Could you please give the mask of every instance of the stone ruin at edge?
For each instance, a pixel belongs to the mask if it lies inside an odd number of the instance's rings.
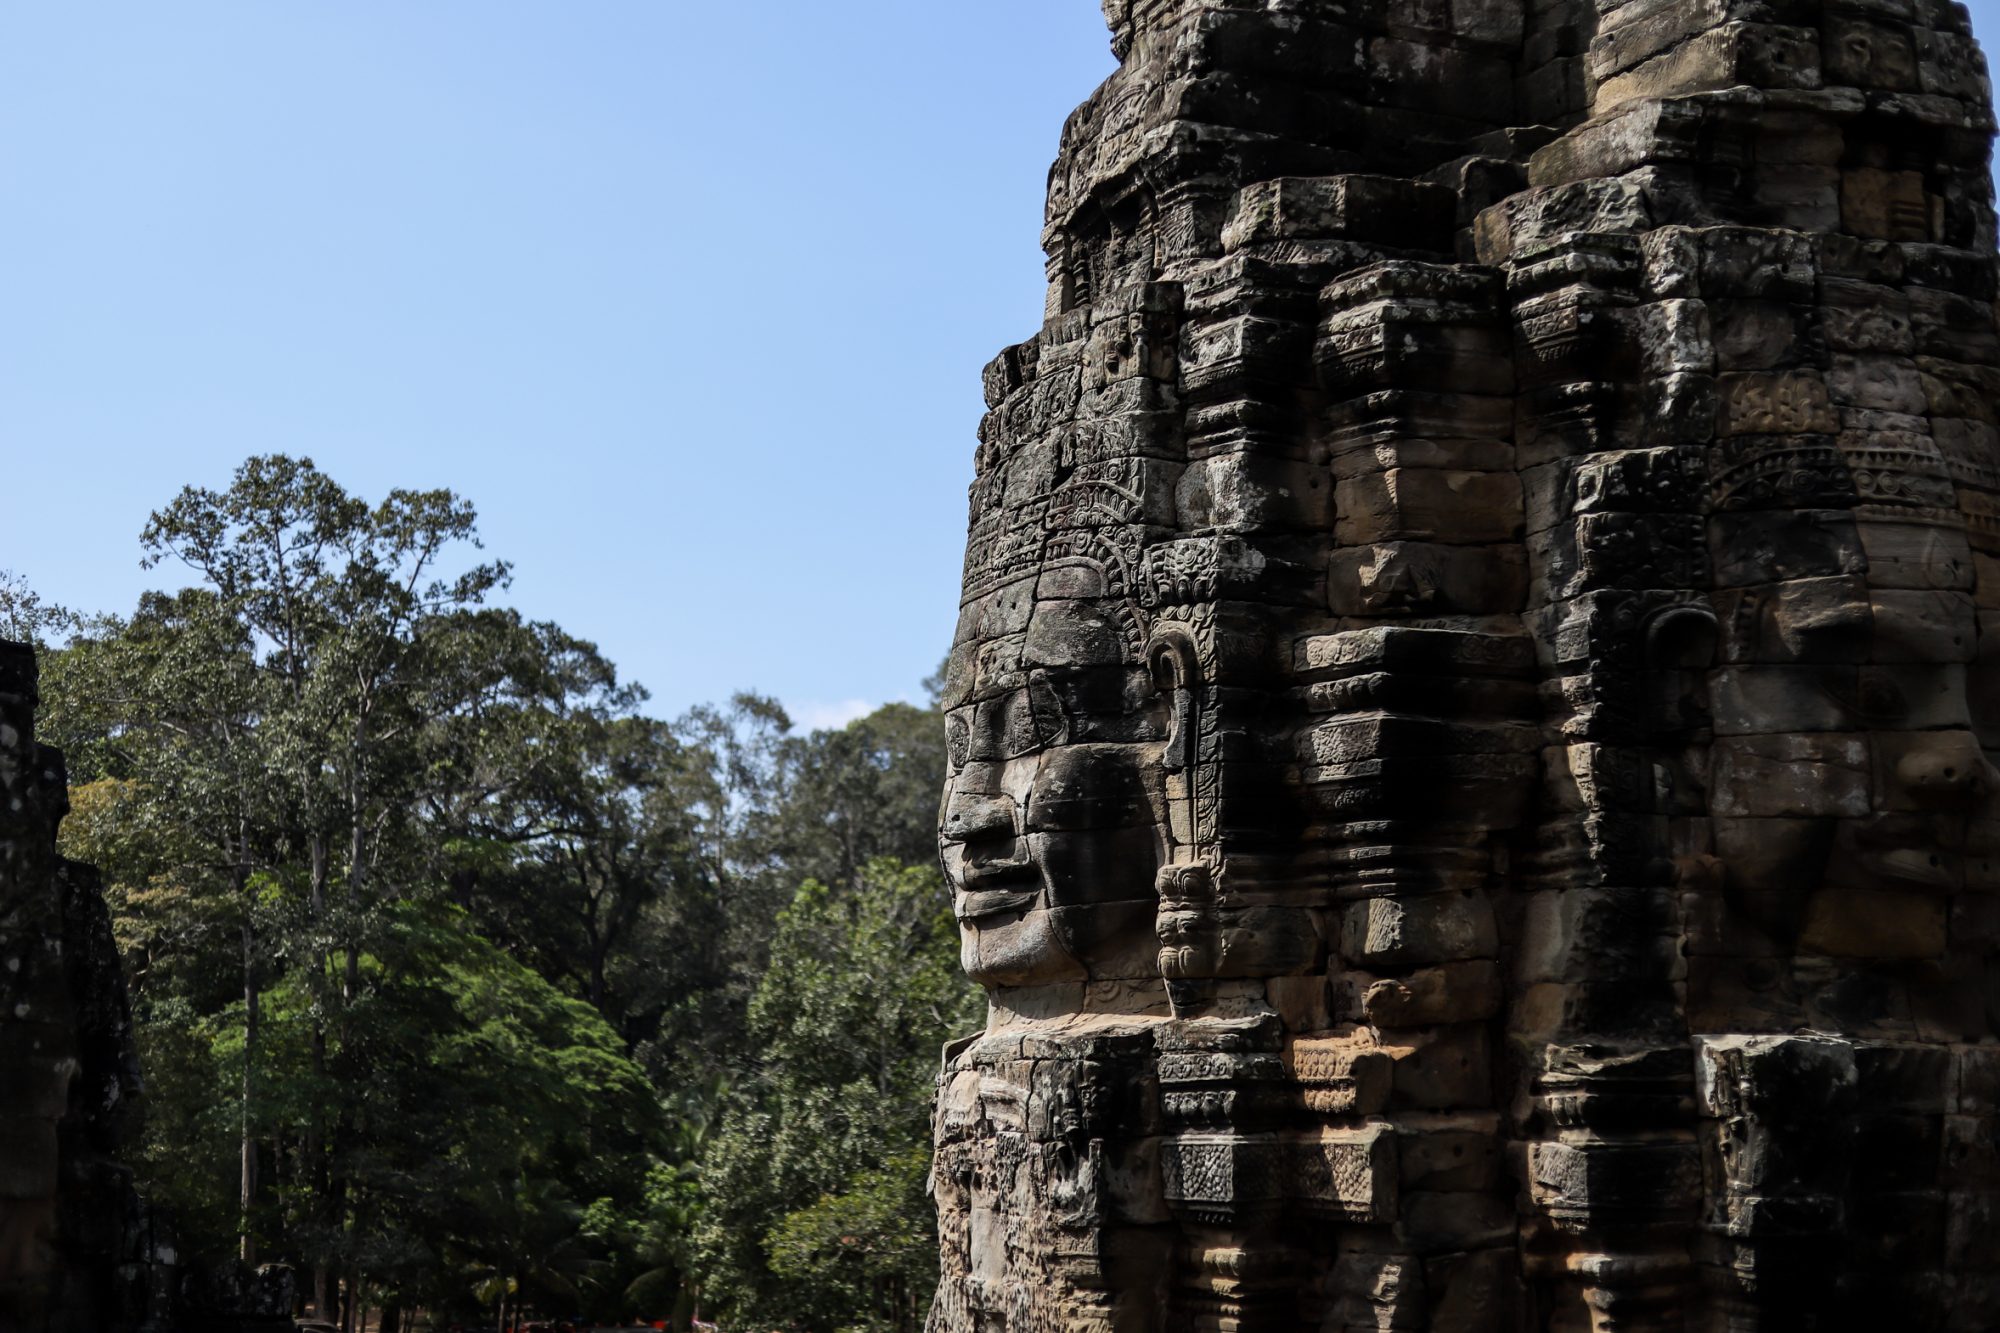
[[[1047,322],[988,367],[959,626],[948,674],[951,773],[940,820],[969,972],[991,992],[988,1028],[947,1050],[935,1118],[942,1271],[934,1333],[1179,1331],[2000,1329],[2000,774],[2000,382],[1989,80],[1961,5],[1919,0],[1105,0],[1121,68],[1068,122],[1049,189]]]

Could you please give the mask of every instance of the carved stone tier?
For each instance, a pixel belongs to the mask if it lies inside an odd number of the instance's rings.
[[[940,1088],[936,1181],[944,1254],[934,1333],[1052,1330],[1703,1330],[2000,1328],[2000,1025],[2000,634],[2000,363],[1988,80],[1961,6],[1930,0],[1786,4],[1460,0],[1429,6],[1331,0],[1105,0],[1121,67],[1065,126],[1046,214],[1051,286],[1044,329],[988,366],[959,626],[945,686],[952,763],[940,829],[970,972],[993,997],[988,1031],[949,1051]]]

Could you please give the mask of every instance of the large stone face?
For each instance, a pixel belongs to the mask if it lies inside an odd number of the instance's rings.
[[[1962,7],[1925,0],[1352,3],[1336,0],[1104,0],[1122,68],[1070,119],[1050,182],[1047,323],[988,367],[959,626],[946,678],[951,764],[940,829],[970,972],[992,996],[987,1030],[948,1050],[935,1121],[943,1260],[936,1333],[1270,1329],[1597,1330],[2000,1327],[2000,821],[2000,432],[1990,89]]]

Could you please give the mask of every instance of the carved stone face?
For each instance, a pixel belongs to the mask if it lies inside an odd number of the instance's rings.
[[[949,774],[940,827],[941,854],[962,932],[962,962],[970,977],[989,987],[1017,987],[1136,974],[1148,961],[1154,911],[1153,884],[1161,843],[1154,793],[1160,748],[1146,707],[1147,683],[1128,642],[1129,618],[1103,599],[1075,598],[1037,602],[1021,640],[1001,645],[1009,664],[948,715]]]
[[[1051,1328],[1752,1328],[1762,1319],[1945,1327],[1927,1290],[1967,1301],[1956,1323],[2000,1328],[1999,1164],[1962,1143],[1993,1139],[2000,1050],[2000,372],[1986,136],[1989,96],[1971,43],[1940,30],[1922,44],[1842,16],[1799,36],[1812,94],[1776,59],[1768,88],[1712,92],[1745,72],[1707,20],[1640,5],[1452,5],[1434,33],[1391,6],[1106,0],[1121,67],[1066,123],[1046,214],[1051,293],[1042,330],[988,366],[960,622],[946,702],[954,752],[942,834],[972,975],[996,993],[987,1031],[951,1053],[939,1118],[942,1333]],[[1885,109],[1914,67],[1968,110],[1963,122]],[[1545,54],[1589,31],[1588,59]],[[1096,1115],[1057,1116],[1068,1089]]]
[[[1709,680],[1713,727],[1708,795],[1729,945],[1812,964],[1749,970],[1759,1004],[1824,1029],[1876,1033],[1911,1021],[1896,978],[1903,964],[1945,955],[1952,898],[1990,876],[2000,819],[2000,779],[1981,744],[1994,666],[1980,660],[1971,552],[1961,528],[1878,508],[1814,516],[1809,539],[1775,547],[1769,569],[1798,576],[1716,593],[1722,656]]]

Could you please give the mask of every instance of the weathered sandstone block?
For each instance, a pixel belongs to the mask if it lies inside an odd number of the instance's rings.
[[[945,693],[953,744],[941,839],[972,973],[993,997],[989,1029],[948,1059],[939,1097],[937,1191],[945,1254],[933,1329],[1613,1331],[2000,1327],[1993,1221],[2000,1216],[2000,769],[2000,276],[1987,157],[1994,121],[1983,63],[1956,6],[1736,0],[1359,5],[1323,0],[1114,0],[1106,5],[1122,67],[1067,125],[1048,200],[1049,322],[989,368],[959,627]]]

